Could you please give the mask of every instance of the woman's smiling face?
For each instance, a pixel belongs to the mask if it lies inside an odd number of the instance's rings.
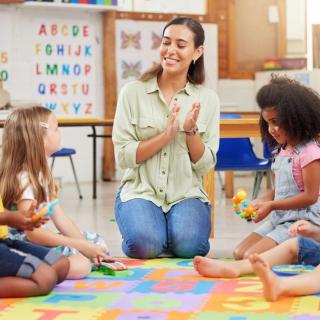
[[[187,73],[190,65],[194,59],[198,59],[202,53],[203,47],[195,48],[194,39],[194,34],[187,26],[183,25],[170,25],[165,31],[163,37],[162,42],[160,46],[160,59],[162,67],[164,72],[173,73],[180,73],[182,72]]]

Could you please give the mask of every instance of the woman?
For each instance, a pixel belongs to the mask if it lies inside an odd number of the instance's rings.
[[[119,96],[113,130],[113,139],[117,161],[122,169],[126,169],[115,203],[116,220],[123,238],[123,250],[128,256],[138,258],[154,258],[166,251],[177,257],[188,258],[198,255],[206,255],[209,250],[209,238],[211,227],[210,203],[202,185],[202,177],[215,163],[219,137],[219,102],[216,94],[211,90],[200,85],[204,82],[204,60],[203,56],[204,30],[198,22],[186,17],[176,17],[165,26],[160,51],[160,63],[142,75],[140,79],[123,86]]]

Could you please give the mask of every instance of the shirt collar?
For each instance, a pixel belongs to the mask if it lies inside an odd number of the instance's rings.
[[[155,76],[148,81],[147,86],[146,92],[149,94],[150,93],[157,92],[155,91],[160,91],[157,81],[157,77]],[[189,81],[188,81],[186,85],[181,91],[184,91],[187,95],[191,96],[195,87],[196,86]]]

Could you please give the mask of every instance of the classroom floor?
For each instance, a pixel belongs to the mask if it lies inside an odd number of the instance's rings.
[[[124,255],[121,249],[121,237],[114,219],[114,198],[120,182],[117,181],[113,182],[99,182],[97,188],[97,200],[92,200],[92,187],[91,183],[82,183],[81,187],[84,198],[79,200],[76,188],[73,183],[68,183],[62,184],[60,191],[60,198],[62,207],[66,213],[74,219],[81,229],[91,231],[97,232],[103,236],[107,243],[111,254],[120,257]],[[254,223],[245,221],[233,213],[232,208],[232,199],[226,199],[224,193],[220,188],[218,181],[216,176],[215,191],[215,213],[214,230],[215,236],[211,243],[211,248],[208,256],[213,257],[232,257],[232,250],[239,242],[255,228]],[[235,190],[240,187],[244,188],[250,196],[251,195],[254,179],[253,173],[242,173],[235,176]],[[260,192],[261,193],[265,192],[265,182],[263,181]]]

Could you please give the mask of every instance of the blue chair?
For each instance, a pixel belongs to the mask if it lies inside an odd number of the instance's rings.
[[[79,196],[80,199],[84,198],[83,197],[81,193],[80,187],[76,172],[72,157],[72,155],[76,154],[76,150],[71,148],[62,148],[62,149],[56,152],[51,155],[52,158],[51,169],[52,172],[54,164],[56,158],[59,157],[69,157],[75,180]]]
[[[250,138],[221,138],[219,148],[217,155],[217,161],[215,169],[219,174],[219,171],[256,171],[252,196],[252,199],[255,199],[259,193],[261,182],[265,173],[267,173],[269,180],[272,181],[271,162],[271,158],[258,158],[254,152]],[[233,119],[240,118],[240,115],[236,114],[221,114],[221,119]],[[222,177],[218,175],[220,183],[223,187]]]

